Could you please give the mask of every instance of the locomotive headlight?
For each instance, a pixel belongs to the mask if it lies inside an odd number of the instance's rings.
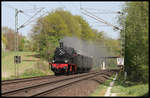
[[[55,61],[56,60],[51,61],[54,63]]]
[[[67,60],[63,61],[66,63],[69,61]]]

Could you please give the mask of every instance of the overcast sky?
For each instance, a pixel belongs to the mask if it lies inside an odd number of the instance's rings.
[[[36,18],[40,16],[41,15],[46,15],[48,14],[43,14],[47,12],[47,11],[50,12],[55,9],[59,7],[64,8],[64,10],[66,10],[70,12],[74,15],[79,15],[83,17],[90,25],[93,28],[98,30],[99,31],[104,31],[106,35],[107,35],[112,38],[116,39],[119,38],[119,31],[114,31],[112,26],[106,26],[106,24],[104,24],[85,15],[81,12],[80,7],[84,8],[85,9],[90,12],[94,13],[94,15],[95,15],[111,24],[118,26],[117,22],[117,18],[118,14],[114,12],[121,11],[122,5],[125,3],[123,2],[84,2],[58,2],[54,1],[56,2],[2,2],[2,26],[6,26],[10,28],[15,29],[15,8],[19,9],[24,11],[24,13],[19,13],[18,18],[18,22],[19,26],[23,24],[28,20],[38,11],[43,8],[44,8],[41,12],[37,14],[34,18],[30,20],[32,22],[27,25],[23,28],[22,28],[18,31],[23,35],[28,36],[32,27],[36,22]],[[31,20],[35,20],[33,21]]]

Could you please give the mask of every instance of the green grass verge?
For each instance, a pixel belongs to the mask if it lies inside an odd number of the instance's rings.
[[[17,64],[17,65],[19,68],[19,78],[23,78],[36,76],[47,75],[53,74],[53,72],[49,69],[49,65],[48,62],[43,60],[39,58],[37,58],[31,55],[35,55],[38,53],[32,52],[18,52],[17,54],[21,56],[22,61],[21,64]],[[14,57],[16,54],[16,52],[2,52],[2,56],[1,54],[2,60],[2,80],[14,79],[15,78],[14,76],[15,70]]]
[[[90,97],[100,96],[104,96],[106,91],[110,84],[111,81],[112,83],[112,81],[115,76],[115,74],[114,74],[110,77],[111,78],[107,80],[102,84],[100,84],[96,90],[91,94],[90,93]]]
[[[132,97],[132,96],[136,97],[134,96],[148,96],[149,89],[149,85],[148,83],[144,84],[136,82],[126,81],[122,80],[124,79],[119,79],[119,77],[116,78],[118,79],[114,82],[114,86],[112,88],[111,93],[116,93],[118,97],[119,96]],[[109,85],[112,80],[108,79],[110,80],[107,80],[104,84],[100,84],[98,88],[99,89],[97,89],[90,95],[91,97],[98,96],[104,96],[104,95],[106,91],[109,86]],[[113,79],[114,75],[110,78]]]
[[[122,80],[122,82],[117,80],[116,82],[115,80],[115,85],[113,87],[111,92],[114,93],[118,93],[117,96],[143,96],[147,94],[148,94],[148,88],[149,90],[148,86],[149,88],[148,83],[146,84],[137,83],[128,81],[124,82]]]

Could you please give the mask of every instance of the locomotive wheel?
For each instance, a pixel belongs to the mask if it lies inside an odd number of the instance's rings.
[[[83,67],[83,73],[85,73],[85,69]]]
[[[87,67],[86,72],[89,72]]]
[[[58,76],[59,74],[60,73],[55,73],[55,76]]]
[[[85,68],[85,72],[87,72],[87,68]]]
[[[80,67],[79,73],[81,74],[83,71],[82,67],[81,69]]]
[[[80,68],[78,68],[78,74],[80,74]]]
[[[71,72],[69,71],[68,70],[67,75],[71,75]]]
[[[82,70],[82,73],[84,73],[84,67]]]
[[[89,73],[90,69],[89,67],[87,71],[88,71]]]

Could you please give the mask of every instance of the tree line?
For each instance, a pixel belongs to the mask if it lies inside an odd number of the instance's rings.
[[[15,51],[15,44],[16,38],[15,40],[16,36],[15,31],[13,29],[6,27],[2,27],[2,41],[5,46],[5,50],[8,51]],[[27,38],[19,33],[18,36],[18,50],[21,51],[29,51],[29,49],[27,48],[29,44],[29,41],[26,39]]]
[[[64,11],[63,9],[57,8],[59,9],[56,9],[51,12],[46,16],[39,18],[36,23],[32,28],[30,35],[30,39],[28,41],[26,37],[19,34],[19,51],[31,51],[38,52],[40,56],[41,57],[47,60],[52,60],[53,54],[55,49],[59,44],[59,40],[65,36],[75,36],[83,40],[88,41],[91,43],[100,42],[105,43],[106,47],[108,47],[108,50],[112,52],[112,55],[120,55],[120,45],[118,40],[115,40],[105,36],[105,32],[99,32],[98,30],[91,28],[87,21],[83,19],[84,18],[78,15],[73,15],[68,11]],[[6,48],[7,49],[11,51],[14,51],[15,41],[15,34],[14,30],[11,29],[6,27],[3,27],[2,32],[7,41]]]
[[[54,51],[56,47],[59,43],[59,40],[65,36],[75,36],[83,40],[89,41],[92,42],[104,41],[104,39],[110,40],[114,40],[112,41],[106,42],[108,46],[113,46],[113,45],[109,43],[116,43],[117,46],[119,46],[118,41],[112,39],[106,38],[104,36],[103,32],[98,32],[97,30],[90,27],[87,21],[84,20],[81,16],[77,15],[73,15],[69,12],[62,9],[58,9],[54,10],[46,16],[39,19],[38,20],[36,24],[32,29],[32,33],[31,36],[34,48],[34,50],[39,52],[41,56],[47,59],[49,58],[51,59],[53,55]],[[119,47],[113,47],[114,50],[118,52],[119,50],[116,49]]]
[[[125,50],[125,54],[124,52],[125,58],[125,71],[127,71],[128,75],[128,79],[133,81],[148,82],[148,72],[149,74],[148,67],[149,67],[148,62],[148,32],[149,34],[148,29],[149,25],[148,21],[149,19],[149,15],[148,2],[144,1],[145,2],[128,2],[124,5],[122,10],[124,14],[119,16],[118,18],[118,22],[123,29],[120,33],[122,38],[124,37],[124,30],[125,32],[125,46],[124,44]]]

